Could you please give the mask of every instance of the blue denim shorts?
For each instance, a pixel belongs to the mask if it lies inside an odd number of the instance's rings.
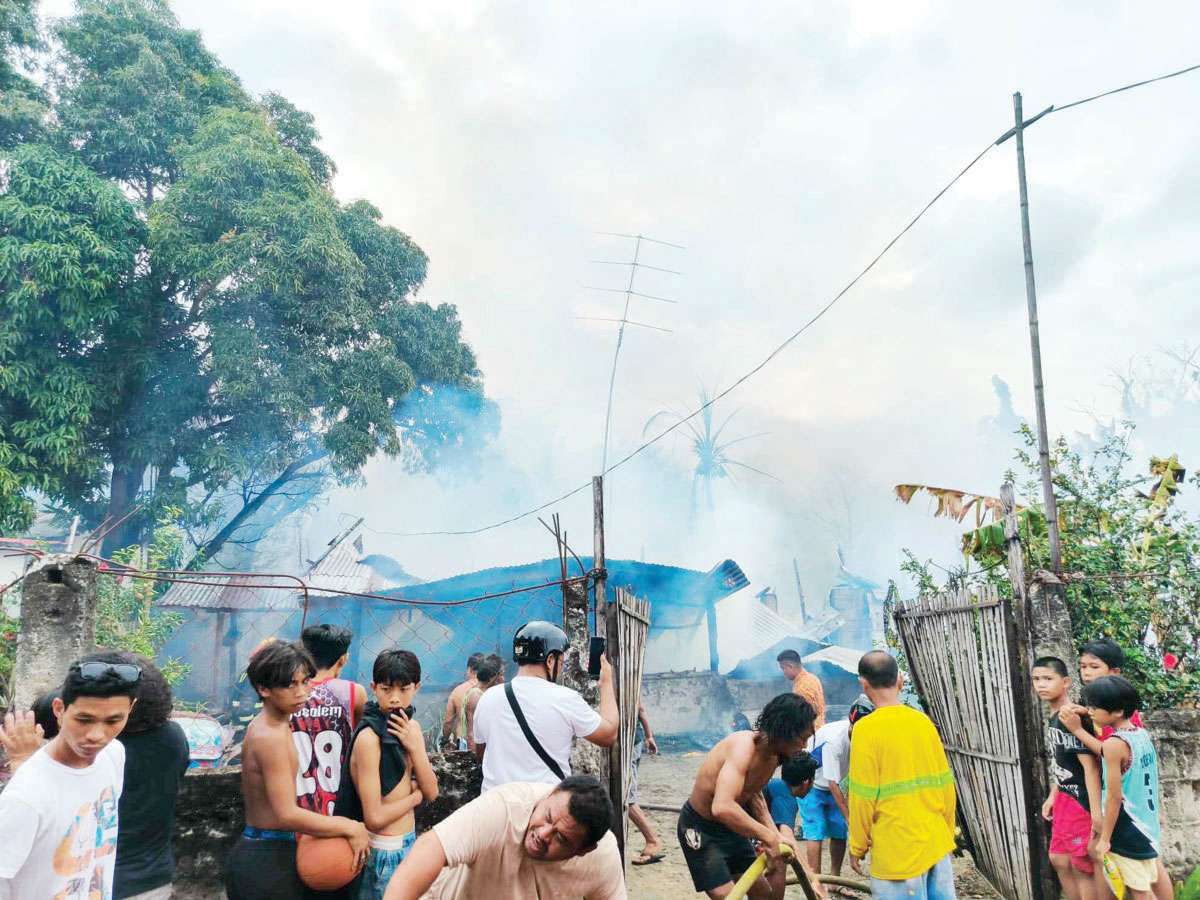
[[[403,836],[379,835],[370,834],[371,846],[369,858],[363,870],[358,900],[382,900],[388,884],[396,870],[411,849],[416,840],[415,831]]]
[[[951,856],[947,855],[930,869],[921,875],[902,881],[890,881],[871,877],[871,892],[872,900],[956,900],[954,876],[952,867]]]
[[[826,839],[846,840],[848,832],[847,823],[830,792],[814,787],[799,802],[804,840],[810,841],[822,841]]]

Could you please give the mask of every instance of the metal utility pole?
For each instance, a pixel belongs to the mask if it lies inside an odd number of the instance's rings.
[[[1047,428],[1035,282],[1032,256],[1023,137],[1023,129],[1026,124],[1023,119],[1021,93],[1013,94],[1017,164],[1024,262],[1038,436],[1039,457],[1052,570],[1057,575],[1062,573],[1062,565],[1057,510],[1050,465]]]

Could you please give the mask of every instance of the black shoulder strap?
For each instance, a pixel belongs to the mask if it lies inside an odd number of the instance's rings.
[[[553,757],[548,753],[537,739],[529,726],[516,698],[511,681],[507,681],[504,686],[506,696],[521,729],[528,743],[552,772],[561,780],[566,776],[561,767]]]

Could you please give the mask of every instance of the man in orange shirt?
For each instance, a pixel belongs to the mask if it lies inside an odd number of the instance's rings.
[[[777,661],[783,676],[793,683],[792,692],[803,697],[812,707],[816,714],[814,729],[818,729],[825,724],[825,713],[826,707],[822,684],[817,676],[803,668],[799,654],[794,650],[787,649],[778,654]]]

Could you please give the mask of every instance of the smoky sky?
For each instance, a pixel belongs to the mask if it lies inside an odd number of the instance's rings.
[[[1144,8],[1121,3],[1005,4],[986,9],[947,0],[796,4],[469,2],[174,0],[175,11],[256,93],[275,89],[315,114],[343,201],[366,196],[431,256],[423,299],[457,305],[504,425],[473,476],[411,477],[383,460],[367,466],[364,486],[334,493],[307,523],[309,541],[321,545],[347,515],[364,515],[375,532],[471,528],[515,514],[586,482],[597,470],[616,327],[579,316],[620,316],[622,299],[584,286],[625,287],[629,270],[588,261],[630,259],[632,243],[596,231],[639,232],[688,248],[644,247],[641,260],[682,274],[638,273],[636,289],[679,300],[677,305],[634,299],[630,318],[672,331],[628,330],[617,376],[611,459],[639,445],[647,420],[659,410],[695,407],[699,391],[726,388],[826,303],[957,170],[1012,124],[1012,91],[1023,91],[1026,114],[1195,63],[1200,10],[1185,1]],[[798,559],[810,598],[832,587],[840,543],[850,568],[882,583],[896,572],[901,546],[954,563],[959,528],[892,501],[891,484],[914,481],[995,493],[1016,442],[980,424],[998,411],[992,375],[1010,384],[1018,414],[1032,420],[1032,389],[1012,141],[988,154],[859,286],[760,374],[715,407],[718,423],[736,411],[726,437],[754,435],[729,453],[775,478],[737,471],[738,484],[717,483],[713,513],[690,516],[692,455],[684,435],[667,440],[610,476],[609,554],[705,568],[728,556],[740,561],[757,588],[775,583],[786,610],[794,595],[793,556]],[[1092,428],[1085,410],[1116,410],[1110,374],[1134,357],[1199,337],[1197,305],[1198,73],[1055,114],[1032,126],[1026,138],[1050,430],[1068,434]],[[551,555],[550,540],[534,519],[480,536],[430,539],[368,534],[368,552],[390,553],[417,575],[432,577]],[[590,549],[590,491],[556,507],[579,549]]]

